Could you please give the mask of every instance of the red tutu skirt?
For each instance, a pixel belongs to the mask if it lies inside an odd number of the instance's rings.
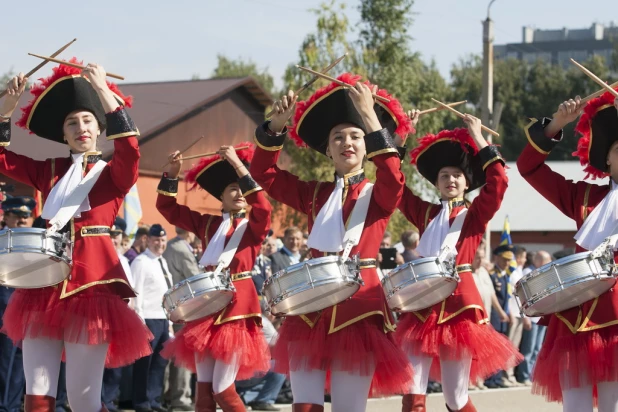
[[[26,338],[44,338],[92,345],[109,344],[105,367],[114,368],[131,364],[136,360],[152,353],[149,341],[153,339],[152,333],[135,312],[117,295],[102,287],[90,288],[64,299],[60,299],[61,286],[29,290],[19,289],[12,294],[3,318],[3,331],[16,343]]]
[[[291,370],[323,370],[329,372],[333,370],[343,371],[367,377],[375,367],[369,396],[374,397],[406,393],[409,389],[413,376],[412,369],[405,355],[397,346],[391,334],[385,334],[383,327],[383,318],[379,316],[372,316],[354,323],[332,334],[328,334],[331,315],[331,311],[323,313],[312,329],[300,317],[290,317],[285,320],[279,331],[279,337],[274,349],[275,371],[288,375]],[[330,388],[329,374],[327,374],[326,390]]]
[[[231,364],[236,356],[240,366],[237,376],[238,380],[250,379],[254,376],[267,373],[270,368],[270,356],[268,346],[260,327],[256,323],[254,318],[239,319],[218,325],[214,324],[217,315],[212,315],[186,324],[179,332],[175,334],[175,338],[167,341],[162,352],[162,356],[174,359],[175,364],[196,372],[196,354],[198,361],[210,357]]]
[[[456,360],[464,358],[472,358],[470,377],[472,382],[489,377],[498,371],[513,367],[522,361],[523,357],[505,336],[497,332],[488,324],[479,324],[464,316],[460,315],[442,324],[437,324],[438,316],[437,312],[432,312],[425,322],[421,322],[412,312],[402,316],[397,326],[396,339],[406,353],[417,356],[425,356],[434,358],[430,371],[430,375],[433,380],[441,381],[439,359]]]
[[[600,382],[618,382],[618,325],[576,334],[569,333],[560,333],[561,327],[567,328],[560,321],[554,320],[548,328],[543,345],[537,359],[532,376],[533,385],[532,389],[533,393],[544,395],[548,401],[562,401],[562,390],[592,385],[594,389],[595,404],[597,395],[596,384]],[[554,322],[560,322],[560,325],[555,326]]]

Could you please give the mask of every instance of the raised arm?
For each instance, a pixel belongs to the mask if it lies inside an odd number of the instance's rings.
[[[586,190],[587,183],[583,182],[574,183],[555,172],[544,162],[551,151],[562,139],[563,133],[561,129],[567,124],[575,120],[581,111],[581,102],[577,97],[561,104],[559,109],[552,120],[545,118],[540,121],[534,119],[526,126],[525,131],[528,143],[517,160],[517,166],[521,175],[535,190],[549,201],[568,217],[576,219],[581,205],[577,202],[579,192]]]
[[[0,173],[20,182],[36,188],[38,190],[42,191],[43,187],[45,167],[45,161],[36,161],[30,158],[7,151],[6,148],[10,145],[11,135],[11,117],[17,106],[20,97],[23,93],[27,84],[27,78],[22,73],[12,78],[7,84],[7,93],[0,107]]]

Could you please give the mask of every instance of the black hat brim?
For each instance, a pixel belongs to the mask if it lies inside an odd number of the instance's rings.
[[[448,138],[444,138],[436,141],[431,144],[422,152],[417,156],[416,165],[419,173],[433,185],[436,184],[440,170],[445,167],[457,167],[462,170],[467,180],[469,186],[465,193],[470,192],[484,185],[487,180],[478,156],[471,155],[473,149],[469,146],[465,151],[460,143]]]
[[[599,170],[603,171],[607,171],[607,157],[612,144],[618,141],[618,114],[614,105],[606,105],[599,108],[591,123],[590,141],[589,150],[589,161],[590,165]]]
[[[298,136],[311,148],[325,155],[330,131],[337,125],[348,123],[353,125],[361,129],[366,133],[366,129],[362,118],[356,109],[349,95],[349,91],[345,88],[341,86],[335,88],[317,100],[309,107],[305,111],[296,126]],[[381,125],[393,134],[398,126],[397,120],[391,111],[380,102],[376,102],[374,108]]]
[[[70,113],[77,111],[87,111],[92,113],[97,120],[101,132],[105,130],[106,126],[105,112],[98,96],[89,81],[80,75],[72,75],[58,79],[48,87],[38,98],[34,105],[27,122],[26,127],[32,132],[41,137],[64,144],[63,124],[66,118]]]
[[[198,185],[214,197],[220,200],[226,187],[233,183],[237,183],[239,179],[237,172],[230,164],[230,163],[222,159],[218,159],[209,164],[197,175],[195,180]],[[249,169],[249,163],[243,161],[244,165]]]

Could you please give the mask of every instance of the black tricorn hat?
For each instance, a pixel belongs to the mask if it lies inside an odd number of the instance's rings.
[[[433,185],[436,184],[439,172],[444,167],[450,166],[460,168],[465,175],[469,186],[466,193],[485,185],[486,179],[480,160],[476,155],[478,151],[466,128],[458,128],[453,130],[444,130],[436,135],[428,134],[419,140],[419,145],[411,151],[411,163],[416,165],[419,173]]]

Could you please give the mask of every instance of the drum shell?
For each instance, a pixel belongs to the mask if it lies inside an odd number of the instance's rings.
[[[313,259],[290,266],[267,279],[263,287],[263,294],[267,300],[272,314],[278,316],[296,316],[314,312],[328,308],[353,296],[360,288],[363,283],[360,274],[359,264],[357,259],[344,262],[337,256],[327,256]]]
[[[437,258],[429,257],[414,260],[398,267],[389,272],[382,280],[382,286],[390,309],[396,312],[408,312],[422,310],[441,302],[453,293],[457,287],[459,280],[459,276],[452,268],[451,263],[440,262]]]
[[[70,275],[72,268],[72,245],[67,234],[55,233],[47,236],[45,229],[35,228],[14,228],[0,231],[0,285],[15,288],[31,289],[51,286],[61,283]]]
[[[225,308],[232,301],[235,294],[235,289],[229,275],[221,273],[215,276],[213,272],[205,272],[186,279],[176,284],[164,294],[162,305],[168,319],[175,323],[183,323],[193,321],[214,314]]]
[[[599,296],[613,287],[616,282],[616,273],[613,253],[609,252],[600,257],[594,259],[589,252],[583,252],[562,258],[540,267],[526,275],[516,284],[515,293],[521,312],[528,316],[542,316],[570,309]]]

